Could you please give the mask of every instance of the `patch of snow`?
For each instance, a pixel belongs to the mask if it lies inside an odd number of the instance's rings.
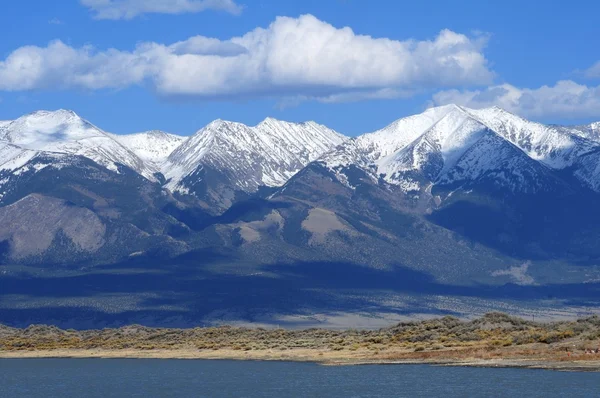
[[[13,171],[18,169],[22,167],[36,156],[38,155],[38,152],[36,151],[24,149],[8,143],[0,141],[0,170]]]
[[[600,122],[595,122],[588,125],[569,127],[563,128],[571,133],[579,136],[596,142],[600,142]]]
[[[188,138],[156,130],[145,132],[125,135],[112,135],[113,138],[137,155],[141,159],[148,164],[152,165],[158,170],[160,166],[177,147]]]

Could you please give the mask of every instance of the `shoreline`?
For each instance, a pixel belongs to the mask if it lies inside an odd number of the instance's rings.
[[[0,359],[41,359],[45,358],[82,359],[158,359],[263,361],[304,362],[314,363],[325,366],[357,366],[380,365],[421,365],[467,367],[501,368],[538,369],[561,371],[600,372],[600,357],[594,358],[551,359],[537,358],[528,359],[518,358],[453,358],[449,356],[442,356],[430,359],[420,358],[385,359],[373,357],[369,358],[360,353],[354,356],[350,355],[339,355],[329,352],[307,352],[299,349],[297,353],[293,350],[272,352],[249,352],[241,353],[228,350],[202,351],[185,349],[165,350],[133,350],[129,349],[119,350],[89,349],[58,349],[56,350],[24,350],[8,351],[0,350]]]
[[[249,328],[226,326],[186,329],[156,328],[134,325],[111,329],[91,330],[63,330],[51,325],[33,325],[23,329],[0,326],[0,358],[128,358],[284,361],[311,362],[330,366],[384,364],[424,364],[444,366],[501,367],[589,371],[600,371],[600,318],[596,316],[572,321],[549,323],[532,322],[500,313],[490,313],[480,318],[466,321],[451,317],[400,323],[394,326],[375,330],[342,330],[312,329],[298,330]]]

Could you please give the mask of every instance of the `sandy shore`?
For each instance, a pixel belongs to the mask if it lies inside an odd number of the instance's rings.
[[[490,359],[472,358],[453,358],[443,354],[436,357],[424,358],[383,359],[371,356],[364,352],[345,353],[297,349],[284,351],[274,350],[240,352],[239,350],[201,350],[185,349],[163,350],[141,350],[127,349],[115,350],[93,349],[59,349],[55,350],[38,350],[0,351],[0,358],[96,358],[115,359],[119,358],[142,359],[205,359],[288,361],[315,362],[323,365],[336,366],[387,364],[424,364],[444,366],[546,369],[568,371],[589,371],[600,372],[600,358],[588,358],[582,357],[551,359],[494,358]]]

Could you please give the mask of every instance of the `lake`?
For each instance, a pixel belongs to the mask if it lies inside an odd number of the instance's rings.
[[[587,397],[598,396],[600,389],[600,373],[562,372],[544,370],[447,367],[414,365],[323,366],[311,363],[209,360],[102,359],[0,359],[0,396],[7,397],[166,397],[398,397],[432,396],[457,397],[497,396],[516,397]]]

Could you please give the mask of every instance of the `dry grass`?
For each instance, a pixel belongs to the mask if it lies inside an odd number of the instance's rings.
[[[600,346],[600,318],[596,316],[569,322],[536,323],[498,313],[490,313],[476,320],[464,321],[451,317],[398,324],[392,327],[368,331],[349,330],[341,331],[321,329],[296,330],[225,327],[182,329],[152,328],[135,325],[114,329],[76,331],[60,329],[52,326],[34,325],[24,329],[17,329],[0,326],[0,356],[111,356],[282,359],[329,361],[358,360],[387,361],[415,360],[432,362],[507,359],[535,359],[559,361],[600,360],[600,354],[585,354],[586,350],[594,349]]]

